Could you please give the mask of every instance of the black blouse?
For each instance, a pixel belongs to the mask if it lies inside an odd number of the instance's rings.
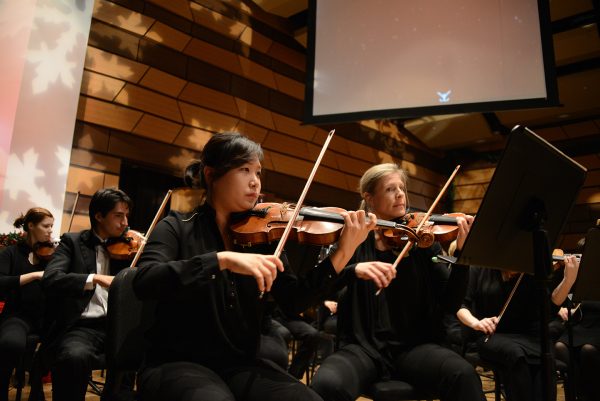
[[[477,267],[472,267],[470,272],[469,285],[463,304],[478,319],[495,316],[499,314],[518,278],[517,274],[507,281],[504,281],[500,270]],[[539,332],[540,317],[539,294],[533,275],[525,274],[496,329],[498,333],[524,334],[537,336]],[[562,280],[562,271],[558,271],[554,276],[550,285],[551,290]],[[555,305],[552,310],[558,311]]]
[[[338,306],[338,332],[341,344],[358,344],[375,360],[382,376],[387,375],[398,353],[420,344],[431,342],[441,343],[445,335],[442,318],[445,313],[455,313],[459,307],[466,291],[468,275],[468,267],[456,265],[449,269],[447,264],[438,262],[433,258],[442,252],[438,242],[429,248],[415,248],[402,260],[397,269],[397,276],[385,290],[376,296],[377,290],[373,282],[357,279],[353,272],[357,263],[376,260],[393,263],[397,256],[391,252],[381,252],[376,250],[374,236],[372,232],[367,240],[356,250],[352,263],[345,272],[348,287],[346,293]]]
[[[20,284],[20,276],[29,273],[36,271],[43,271],[47,263],[43,261],[36,265],[30,263],[28,258],[31,251],[30,247],[24,242],[19,243],[8,247],[0,251],[0,299],[6,301],[2,314],[3,317],[8,316],[18,316],[29,319],[32,324],[39,326],[40,320],[44,314],[44,296],[39,279],[22,286]]]
[[[600,302],[596,301],[583,301],[578,312],[573,317],[575,322],[572,328],[573,332],[573,346],[578,347],[587,344],[591,344],[600,349]],[[568,344],[568,333],[566,330],[561,336],[560,341]]]
[[[146,358],[147,364],[153,365],[176,361],[191,361],[213,368],[256,359],[263,315],[266,302],[258,298],[259,293],[255,278],[219,269],[216,253],[226,249],[216,224],[214,210],[207,204],[199,208],[192,216],[174,213],[161,221],[152,234],[140,260],[140,267],[133,284],[135,292],[140,299],[158,300],[155,324],[148,334],[150,345]],[[284,272],[279,272],[271,290],[271,295],[286,313],[292,314],[301,312],[330,293],[337,278],[336,272],[328,258],[314,268],[302,280],[295,276],[289,267],[284,253],[282,260],[286,267]],[[249,248],[242,251],[268,254],[274,252],[271,246]]]

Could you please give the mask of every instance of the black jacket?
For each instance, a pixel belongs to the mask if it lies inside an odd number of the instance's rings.
[[[85,230],[78,233],[65,233],[62,237],[59,245],[45,270],[42,285],[47,294],[53,297],[56,303],[53,307],[57,308],[57,329],[62,332],[72,326],[81,316],[93,295],[94,290],[84,290],[87,277],[91,274],[96,274],[96,253],[95,246],[99,243],[91,230]],[[115,275],[130,263],[126,261],[119,261],[111,260],[110,265],[110,275]]]
[[[148,336],[151,344],[146,357],[147,364],[154,365],[176,361],[188,361],[202,364],[215,369],[233,364],[250,363],[255,359],[259,343],[263,315],[266,302],[258,298],[259,292],[254,278],[219,269],[216,253],[225,249],[215,221],[215,211],[208,205],[203,205],[191,216],[174,213],[161,221],[151,235],[139,264],[139,270],[133,282],[134,290],[139,298],[158,300],[155,323]],[[338,277],[328,258],[310,271],[304,279],[299,279],[290,269],[284,254],[281,258],[286,266],[285,272],[278,272],[270,294],[286,312],[297,313],[326,296]],[[246,250],[250,252],[268,254],[273,252],[270,246]]]
[[[347,290],[338,305],[338,334],[341,345],[352,344],[359,344],[377,364],[380,377],[387,377],[398,354],[419,344],[434,342],[441,343],[445,337],[443,319],[444,313],[454,313],[459,309],[468,284],[468,266],[453,265],[450,270],[445,263],[437,263],[433,258],[441,252],[441,247],[438,242],[429,248],[414,248],[399,264],[396,277],[387,288],[376,296],[377,289],[372,281],[364,281],[355,277],[354,270],[357,263],[377,260],[385,262],[394,263],[396,255],[392,251],[382,252],[376,250],[374,236],[372,232],[354,254],[352,264],[345,269],[343,276],[348,283]]]
[[[0,251],[0,300],[5,300],[5,305],[1,317],[4,318],[8,316],[18,316],[26,319],[33,325],[36,330],[40,330],[45,308],[45,300],[40,281],[33,281],[23,286],[20,285],[20,276],[31,272],[44,270],[46,262],[42,261],[36,265],[32,265],[27,258],[31,250],[26,243],[21,242],[8,247]]]

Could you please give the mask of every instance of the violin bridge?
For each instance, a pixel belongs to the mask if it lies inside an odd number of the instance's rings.
[[[283,221],[285,220],[285,216],[287,212],[290,207],[290,204],[286,202],[283,202],[281,207],[280,210],[280,215],[281,221]]]

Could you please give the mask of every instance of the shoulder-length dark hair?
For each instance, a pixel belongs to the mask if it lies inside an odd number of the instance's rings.
[[[229,171],[253,160],[256,158],[263,160],[263,152],[261,146],[247,137],[235,132],[226,132],[213,135],[203,148],[200,159],[192,161],[186,168],[184,172],[184,181],[186,185],[195,188],[208,189],[205,176],[203,171],[205,166],[210,167],[214,169],[214,179],[221,177]]]

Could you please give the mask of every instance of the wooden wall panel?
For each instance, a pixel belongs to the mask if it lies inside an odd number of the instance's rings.
[[[149,68],[143,77],[140,82],[141,85],[148,88],[172,97],[177,97],[182,91],[186,85],[186,81],[177,77],[154,68]]]
[[[87,97],[81,96],[79,101],[77,117],[79,120],[125,131],[131,132],[142,116],[141,112],[129,108]]]
[[[243,43],[263,53],[268,53],[270,47],[273,43],[273,40],[272,40],[249,27],[245,27],[245,28],[239,37],[239,40]]]
[[[266,13],[253,3],[242,0],[153,0],[142,3],[122,1],[99,0],[93,18],[80,101],[71,167],[74,172],[67,193],[74,193],[81,185],[87,194],[98,186],[118,183],[119,168],[124,160],[178,175],[189,159],[196,157],[210,136],[236,129],[262,144],[265,155],[263,169],[277,173],[277,181],[297,184],[307,177],[330,128],[302,124],[306,56],[303,48],[293,38],[293,29],[286,20]],[[390,161],[400,164],[410,175],[409,189],[413,206],[426,209],[445,180],[446,170],[439,165],[442,156],[419,149],[419,144],[383,123],[339,124],[314,183],[326,193],[345,194],[344,204],[355,204],[359,176],[373,164]],[[277,188],[267,189],[273,195],[298,193],[302,188]],[[314,193],[313,199],[326,199]],[[86,185],[93,175],[93,186]]]
[[[187,83],[187,84],[180,94],[179,99],[200,106],[209,108],[218,112],[235,116],[239,116],[239,113],[236,102],[234,97],[225,93],[200,85],[193,83]]]
[[[112,54],[103,50],[88,46],[86,56],[85,69],[88,70],[98,72],[111,77],[125,80],[131,82],[138,82],[149,67],[133,60],[122,57],[116,54]]]
[[[158,21],[154,23],[145,36],[150,39],[178,51],[182,51],[189,43],[192,38],[188,35],[170,27]]]
[[[154,22],[154,19],[137,12],[128,9],[106,0],[96,0],[94,6],[93,17],[98,20],[120,28],[124,30],[133,32],[141,35],[145,34]]]
[[[269,129],[274,130],[275,128],[271,111],[265,108],[256,105],[246,101],[239,98],[235,98],[236,103],[239,117],[244,120]]]
[[[105,173],[101,171],[93,170],[74,166],[70,166],[68,172],[66,189],[70,192],[79,192],[84,195],[93,195],[98,190],[104,187],[104,181]]]
[[[121,167],[121,160],[117,158],[108,155],[90,151],[80,148],[73,148],[71,154],[71,166],[76,166],[111,173],[118,174]]]
[[[148,90],[132,84],[127,84],[123,90],[119,94],[115,100],[115,102],[144,112],[151,113],[158,116],[162,116],[176,122],[182,123],[182,117],[176,100],[167,96]]]
[[[213,133],[209,131],[199,129],[191,127],[185,126],[174,141],[174,144],[182,147],[194,149],[198,151],[201,151],[208,140],[212,137]]]
[[[145,114],[134,128],[132,132],[133,133],[163,142],[172,143],[182,129],[182,125],[177,123],[148,114]]]
[[[107,76],[95,73],[91,71],[84,71],[82,78],[81,93],[93,97],[99,98],[110,102],[114,100],[115,98],[125,85],[124,81]]]

